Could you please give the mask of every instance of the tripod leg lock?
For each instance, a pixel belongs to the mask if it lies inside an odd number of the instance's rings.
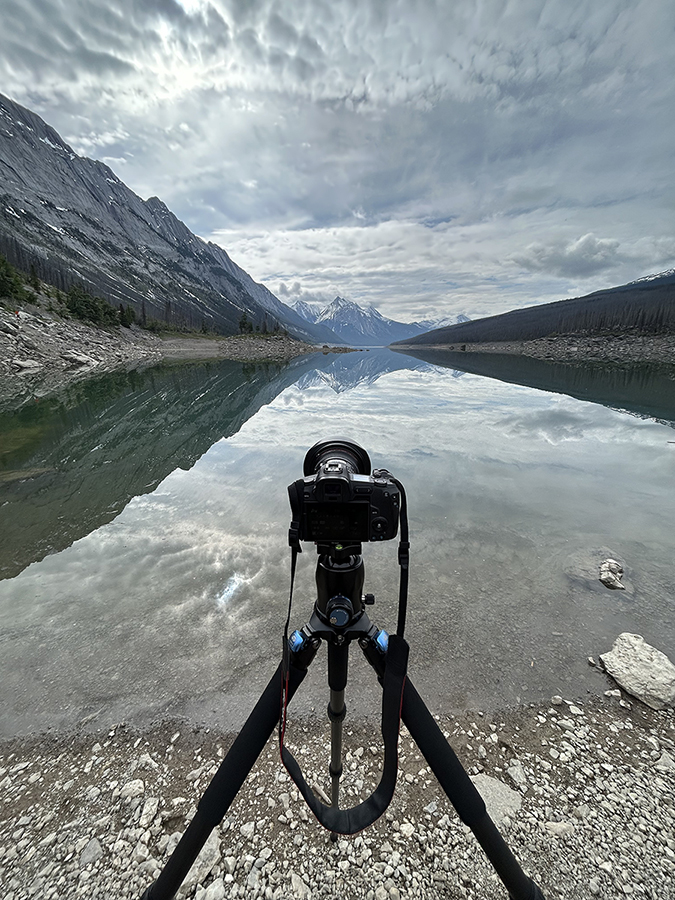
[[[331,722],[342,722],[345,718],[347,710],[345,703],[340,712],[334,712],[329,702],[327,710],[328,716]]]

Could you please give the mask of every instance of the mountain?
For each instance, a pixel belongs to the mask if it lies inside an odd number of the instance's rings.
[[[547,336],[569,334],[594,334],[631,332],[650,333],[675,333],[675,270],[671,269],[630,283],[583,296],[514,310],[501,314],[437,329],[396,343],[407,346],[430,345],[440,346],[467,343],[529,340]]]
[[[316,353],[280,366],[252,366],[228,360],[186,364],[176,367],[122,370],[66,387],[60,392],[7,413],[0,412],[0,434],[31,436],[9,445],[0,465],[3,513],[0,517],[0,579],[12,577],[49,553],[57,552],[114,519],[134,497],[152,492],[167,475],[178,468],[187,471],[219,439],[236,434],[246,421],[305,373],[316,369]],[[330,359],[318,353],[322,361]]]
[[[315,306],[302,300],[297,300],[291,304],[292,308],[303,318],[312,324],[316,323],[319,317],[321,310]]]
[[[59,134],[35,114],[0,94],[0,252],[24,272],[33,268],[38,276],[64,290],[78,282],[116,306],[122,303],[164,322],[199,328],[203,325],[225,334],[238,332],[242,315],[262,330],[279,324],[299,339],[331,344],[339,341],[326,327],[314,327],[239,267],[221,247],[196,236],[156,196],[142,201],[103,163],[78,156]]]
[[[410,323],[403,323],[384,317],[373,307],[365,309],[356,303],[337,296],[329,305],[322,309],[300,300],[294,304],[294,309],[309,322],[327,326],[347,344],[357,347],[381,347],[417,335],[432,328],[458,321],[470,321],[464,316],[460,316],[453,320],[444,319],[428,320]]]

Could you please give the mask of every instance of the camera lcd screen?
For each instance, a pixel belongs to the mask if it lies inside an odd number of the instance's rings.
[[[316,542],[361,542],[370,540],[369,523],[370,506],[369,502],[357,503],[353,502],[344,504],[318,503],[309,505],[306,509],[307,539]]]

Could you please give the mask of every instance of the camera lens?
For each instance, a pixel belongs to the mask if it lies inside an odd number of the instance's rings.
[[[371,471],[371,463],[367,452],[357,444],[349,440],[336,439],[321,441],[315,444],[307,453],[304,461],[303,472],[305,476],[310,476],[316,473],[324,462],[334,459],[341,460],[352,474],[369,475]]]

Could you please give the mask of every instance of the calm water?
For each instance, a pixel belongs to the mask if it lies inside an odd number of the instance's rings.
[[[278,662],[289,580],[287,484],[301,476],[305,451],[318,439],[344,435],[364,445],[374,465],[388,467],[407,486],[412,546],[408,630],[411,676],[433,711],[507,706],[560,693],[571,698],[606,690],[605,680],[585,660],[607,650],[620,631],[637,632],[675,659],[674,483],[675,457],[675,385],[672,370],[639,368],[632,371],[528,364],[459,354],[418,359],[385,350],[334,356],[313,355],[285,367],[222,362],[151,370],[104,378],[0,416],[0,735],[88,722],[94,727],[172,713],[228,727],[239,727]],[[378,597],[371,616],[380,627],[395,630],[398,577],[395,541],[365,547],[366,587]],[[380,689],[354,645],[348,689],[351,713],[374,711]],[[309,617],[314,599],[315,550],[308,544],[300,561],[292,623],[298,627]],[[326,709],[325,661],[320,657],[293,705],[301,713]],[[625,561],[627,591],[609,591],[597,581],[599,561],[610,555]]]

